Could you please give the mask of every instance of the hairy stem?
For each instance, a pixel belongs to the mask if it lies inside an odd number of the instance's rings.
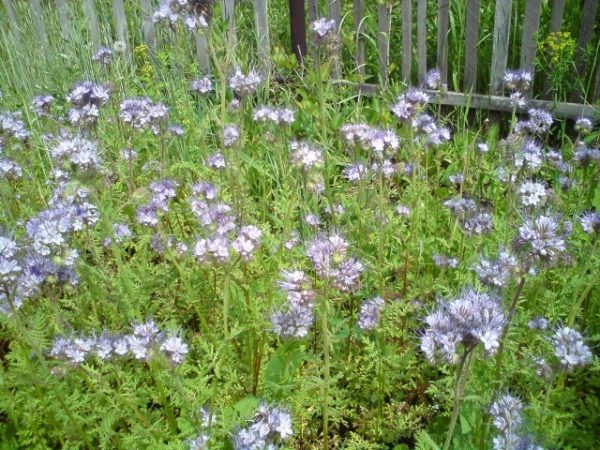
[[[323,422],[323,450],[329,450],[329,434],[328,425],[329,413],[328,409],[329,397],[330,369],[330,339],[328,327],[328,312],[329,308],[328,289],[326,289],[325,294],[321,298],[321,329],[323,344],[323,371],[324,375],[323,386],[323,402],[322,406]]]

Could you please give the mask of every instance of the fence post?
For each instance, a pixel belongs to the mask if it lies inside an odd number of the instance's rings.
[[[507,64],[508,49],[512,4],[512,0],[496,0],[496,6],[494,24],[494,32],[491,69],[491,77],[490,84],[492,94],[500,94],[503,89],[503,79]]]
[[[141,0],[141,9],[143,17],[142,32],[143,38],[145,43],[152,49],[155,45],[155,34],[154,25],[152,21],[152,9],[151,0]]]
[[[562,23],[564,14],[565,4],[565,0],[553,0],[552,5],[552,9],[550,26],[549,31],[551,33],[555,33],[561,30]],[[549,99],[553,96],[551,95],[552,83],[551,77],[548,73],[544,78],[544,83],[543,87],[542,98]]]
[[[230,46],[230,50],[235,49],[237,38],[236,39],[235,20],[235,0],[222,0],[223,16],[227,24],[227,43],[226,45]]]
[[[418,68],[418,74],[419,82],[423,81],[426,75],[427,70],[426,29],[426,14],[427,0],[418,0],[417,13],[417,46]]]
[[[585,0],[583,7],[582,20],[579,33],[577,53],[576,54],[576,65],[577,73],[580,78],[584,78],[587,70],[587,62],[584,57],[584,53],[586,48],[590,43],[593,37],[593,29],[596,22],[596,15],[598,7],[598,0]],[[571,93],[571,101],[584,100],[585,93],[580,93],[575,90]]]
[[[270,44],[268,24],[267,18],[268,16],[267,0],[253,0],[255,15],[255,19],[257,36],[258,58],[265,73],[270,69]]]
[[[364,25],[363,24],[363,17],[364,7],[363,0],[353,0],[353,10],[354,30],[356,34],[357,49],[356,58],[356,62],[358,73],[364,76],[365,72],[365,40],[363,32]]]
[[[342,47],[341,42],[336,48],[334,57],[332,63],[332,75],[335,80],[341,78],[343,70],[342,67]],[[341,0],[329,0],[328,4],[328,8],[329,18],[334,20],[339,31],[341,24]]]
[[[476,91],[477,87],[478,55],[479,27],[479,18],[480,0],[468,0],[466,14],[466,28],[465,51],[465,58],[463,82],[463,90],[467,93],[472,93]]]
[[[64,39],[68,39],[70,37],[72,28],[71,27],[71,23],[69,15],[69,10],[67,0],[55,0],[55,5],[58,17],[60,23],[62,36]]]
[[[48,36],[43,16],[43,11],[39,0],[31,0],[31,7],[30,12],[34,26],[36,31],[37,38],[43,45],[48,45]]]
[[[447,84],[448,74],[448,40],[449,28],[448,30],[449,22],[449,0],[439,0],[438,5],[438,22],[437,45],[437,64],[441,77],[441,81],[443,84]]]
[[[84,13],[87,18],[89,29],[94,47],[98,48],[101,44],[101,37],[98,19],[97,13],[95,8],[95,4],[94,0],[84,0],[83,7]]]
[[[15,13],[11,0],[3,0],[4,5],[9,19],[11,23],[10,29],[13,34],[14,39],[20,42],[22,38],[21,35],[22,35],[18,20]]]
[[[115,27],[117,40],[121,41],[128,44],[127,27],[127,22],[123,0],[113,0],[112,3],[113,19]]]
[[[412,0],[402,0],[402,76],[405,82],[410,85],[411,81],[412,57]]]
[[[207,37],[201,32],[196,32],[195,39],[197,56],[200,70],[205,73],[210,75],[211,71],[210,58]]]
[[[391,7],[385,4],[377,4],[378,21],[377,44],[379,53],[378,58],[379,68],[381,80],[384,86],[388,86],[389,56],[389,38],[391,21],[390,17],[391,13]]]
[[[539,24],[541,8],[541,0],[527,0],[525,6],[524,20],[521,45],[520,64],[521,69],[531,73],[533,78],[535,71],[535,60],[537,45],[537,40],[536,35],[539,28]],[[533,81],[527,94],[530,97],[533,89]]]
[[[292,49],[298,61],[302,63],[307,53],[306,28],[304,4],[304,0],[289,0],[290,25],[291,35],[291,41]]]

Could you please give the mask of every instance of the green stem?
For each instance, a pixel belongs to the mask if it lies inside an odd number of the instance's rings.
[[[465,350],[460,362],[457,372],[457,378],[455,387],[453,411],[443,450],[448,450],[450,446],[460,411],[460,409],[468,376],[472,361],[472,356],[475,345],[470,348]]]
[[[508,316],[505,325],[504,325],[500,339],[499,346],[496,358],[496,381],[500,383],[500,379],[504,345],[504,341],[516,312],[516,308],[518,303],[518,300],[525,284],[526,279],[526,275],[529,269],[530,268],[526,267],[522,275],[512,300]]]
[[[597,278],[597,273],[592,272],[593,279],[589,280],[584,290],[581,294],[576,301],[574,301],[570,312],[568,317],[567,324],[570,327],[574,325],[575,321],[580,310],[581,306],[595,285],[595,281]],[[600,239],[595,238],[590,252],[586,254],[590,255],[587,259],[585,267],[581,273],[585,276],[588,271],[593,263],[597,245]]]
[[[322,412],[323,416],[323,450],[329,450],[329,434],[328,425],[329,413],[328,409],[329,405],[330,362],[330,345],[331,345],[328,327],[328,313],[329,307],[328,290],[326,287],[324,295],[321,298],[321,330],[323,342],[323,371],[324,375]]]
[[[229,304],[230,282],[230,273],[228,268],[224,274],[223,297],[223,322],[224,336],[227,337],[228,335],[228,318]]]

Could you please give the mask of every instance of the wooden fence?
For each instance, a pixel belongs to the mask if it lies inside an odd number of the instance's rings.
[[[385,3],[377,5],[377,33],[375,37],[379,75],[381,85],[362,84],[357,87],[367,96],[388,83],[390,62],[390,37],[394,32],[401,35],[402,49],[398,63],[403,81],[409,84],[419,84],[427,72],[427,34],[435,31],[437,39],[436,67],[440,70],[443,83],[448,79],[448,48],[450,0],[437,0],[437,29],[427,30],[427,8],[435,4],[429,0],[401,0],[401,25],[392,24],[392,6]],[[496,0],[491,61],[479,61],[477,49],[480,39],[480,0],[464,0],[466,4],[464,59],[461,92],[449,92],[435,97],[438,102],[451,105],[459,105],[496,110],[511,110],[512,106],[502,91],[502,78],[507,68],[511,27],[515,26],[512,0]],[[114,40],[130,41],[124,0],[110,0],[114,35],[103,41],[95,0],[43,0],[26,0],[27,7],[40,46],[49,41],[45,18],[50,14],[57,14],[63,38],[68,40],[73,30],[73,7],[80,3],[87,22],[91,39],[95,46],[110,43]],[[582,52],[593,40],[594,26],[598,12],[598,0],[583,0],[583,11],[577,47],[577,75],[590,77],[595,70],[594,82],[588,99],[582,99],[573,94],[572,103],[537,100],[536,105],[553,111],[556,116],[571,118],[596,115],[599,108],[589,105],[600,98],[600,61],[596,55],[595,65],[586,65]],[[535,61],[542,0],[525,0],[520,47],[520,68],[535,74]],[[366,50],[366,36],[364,16],[368,0],[352,0],[352,17],[357,40],[355,59],[356,67],[341,68],[365,74]],[[255,32],[257,39],[257,60],[265,65],[269,61],[270,45],[267,9],[267,0],[251,0],[254,11]],[[300,57],[306,52],[306,24],[304,0],[290,0],[292,46]],[[152,14],[157,2],[152,0],[137,0],[143,15],[139,19],[143,40],[151,47],[156,44],[155,26],[152,21]],[[223,17],[227,24],[229,42],[235,42],[235,0],[220,0]],[[12,33],[22,34],[22,27],[15,11],[15,4],[24,0],[2,0]],[[549,32],[561,30],[566,0],[552,0],[552,11]],[[199,64],[202,70],[210,72],[210,62],[206,37],[197,33],[196,44]],[[327,9],[329,17],[341,24],[342,16],[342,0],[328,0]],[[478,69],[483,63],[492,67],[489,85],[477,86]],[[317,0],[307,0],[308,20],[317,18]],[[413,17],[416,17],[416,40],[413,40]]]

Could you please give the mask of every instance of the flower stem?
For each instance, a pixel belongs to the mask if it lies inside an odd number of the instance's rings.
[[[499,342],[499,346],[498,351],[496,357],[496,380],[499,384],[500,379],[504,345],[504,341],[516,312],[516,308],[526,280],[526,274],[530,268],[526,267],[521,277],[518,285],[512,300],[507,320],[503,328],[501,336]]]
[[[470,348],[465,350],[460,362],[457,372],[457,378],[455,387],[453,411],[443,450],[448,450],[450,446],[458,418],[466,384],[472,361],[472,356],[475,345]]]
[[[325,293],[321,299],[321,330],[323,342],[323,371],[324,375],[323,386],[323,402],[322,406],[323,428],[323,450],[329,450],[329,434],[328,425],[329,413],[328,409],[329,397],[330,369],[330,338],[328,328],[328,312],[329,306],[328,291],[326,288]]]

